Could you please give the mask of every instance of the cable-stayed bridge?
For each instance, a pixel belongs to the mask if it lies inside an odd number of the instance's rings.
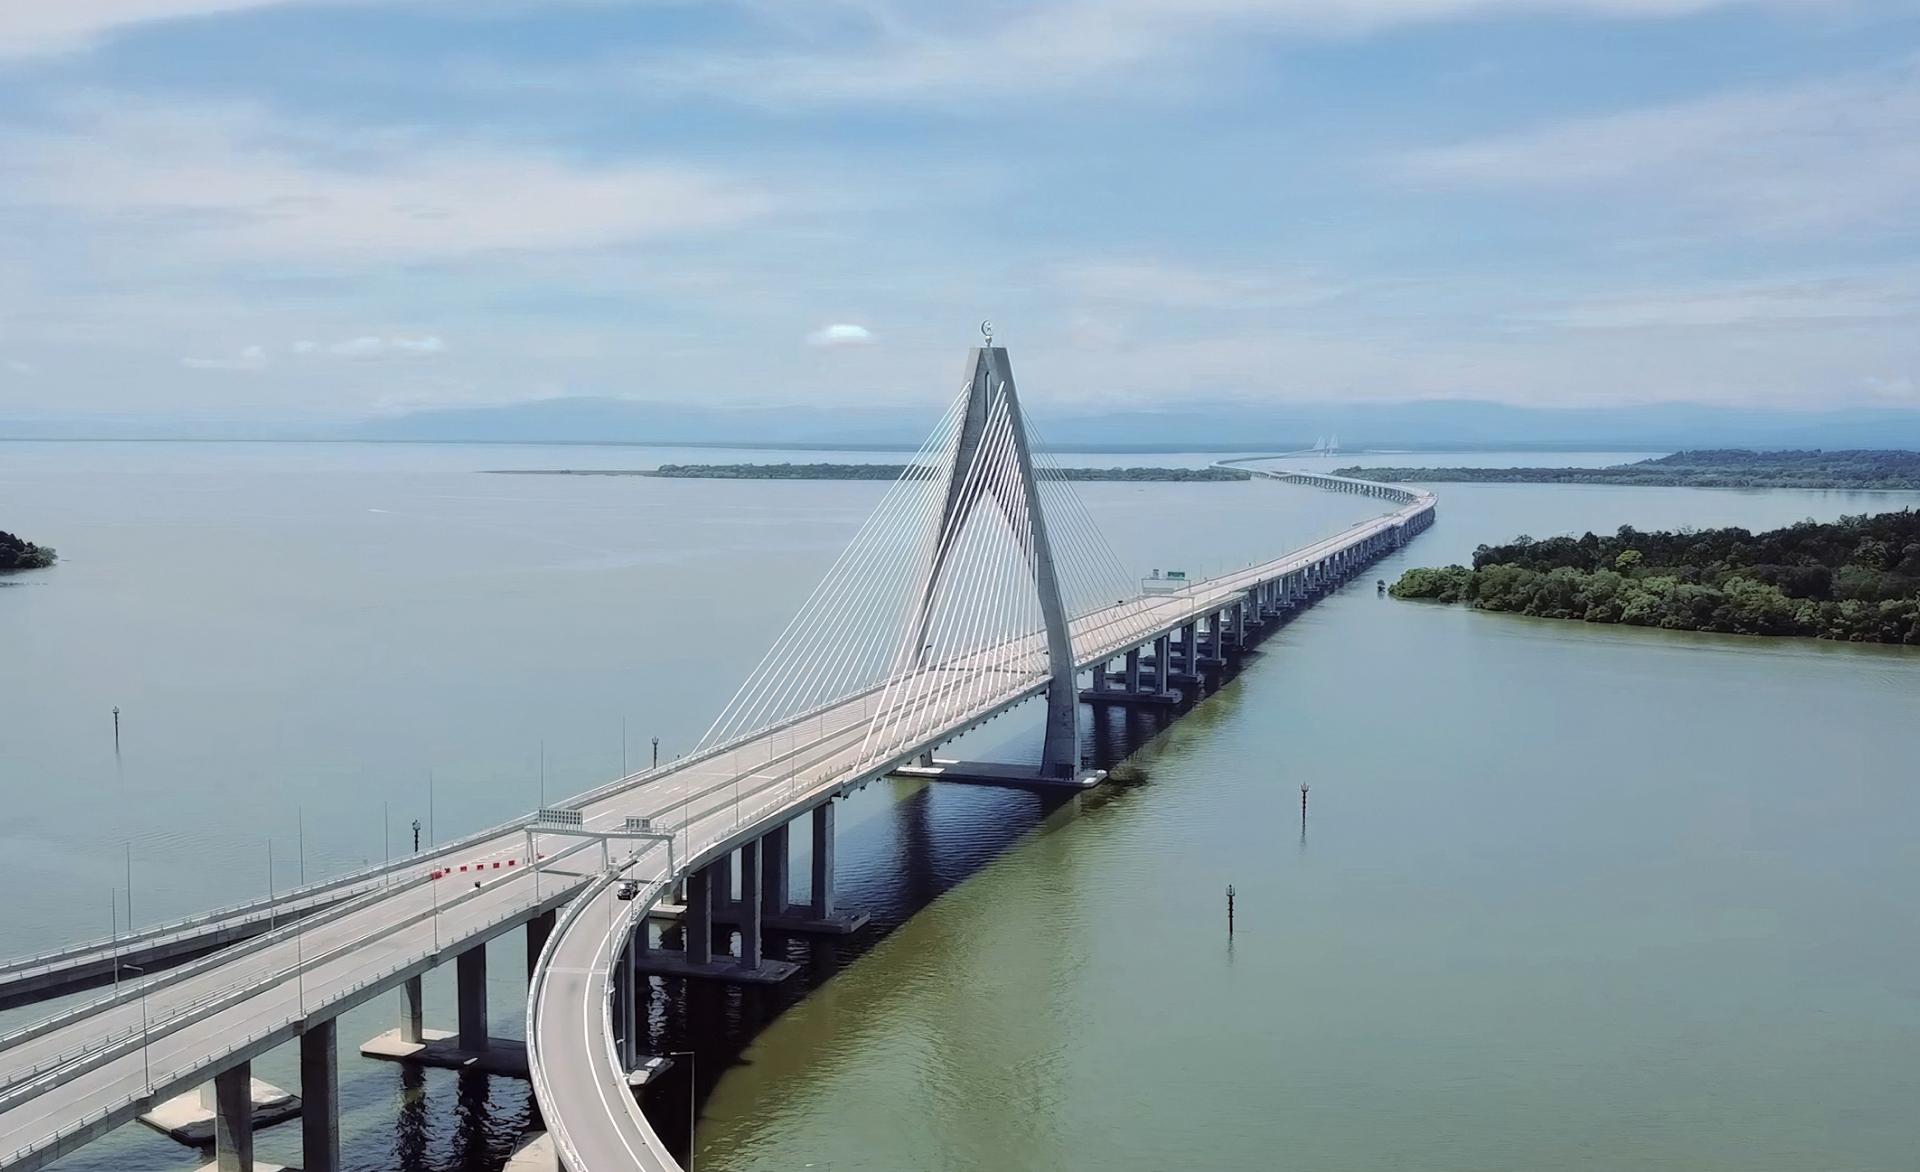
[[[221,1168],[251,1169],[253,1119],[247,1094],[251,1058],[293,1040],[300,1046],[304,1168],[326,1172],[339,1167],[336,1017],[349,1008],[396,989],[404,992],[394,1046],[430,1061],[482,1061],[499,1049],[486,1030],[486,941],[525,924],[530,936],[526,1061],[561,1164],[572,1172],[678,1168],[637,1107],[632,1073],[641,1063],[638,996],[648,975],[744,982],[780,980],[792,968],[763,956],[763,929],[844,933],[861,919],[833,902],[834,800],[892,772],[1003,784],[1084,787],[1101,779],[1080,766],[1079,715],[1083,702],[1163,704],[1281,619],[1430,525],[1434,498],[1422,492],[1308,473],[1255,471],[1259,476],[1381,498],[1387,510],[1325,540],[1246,569],[1148,596],[1114,558],[1070,487],[1035,450],[1005,349],[988,345],[971,353],[964,383],[926,443],[692,754],[436,852],[306,897],[305,915],[165,973],[122,973],[108,994],[0,1038],[0,1168],[37,1168],[208,1079]],[[1022,769],[936,760],[936,748],[1032,699],[1047,706],[1038,765]],[[459,1031],[437,1040],[421,1019],[421,975],[450,959],[457,964]],[[790,824],[804,817],[811,835],[806,902],[790,899]],[[682,907],[681,947],[668,949],[647,923],[671,894]],[[67,953],[98,958],[98,945]]]

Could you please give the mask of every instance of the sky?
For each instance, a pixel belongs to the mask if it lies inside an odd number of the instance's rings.
[[[1549,407],[1688,402],[1771,408],[1920,407],[1920,0],[1068,0],[956,4],[857,0],[23,0],[0,4],[0,415],[340,419],[576,394],[719,404],[932,404],[956,390],[983,317],[1011,349],[1024,397],[1068,408],[1460,398]]]

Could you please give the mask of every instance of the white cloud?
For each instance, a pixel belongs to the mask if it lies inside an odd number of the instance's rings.
[[[606,86],[623,80],[641,89],[684,88],[755,103],[901,101],[993,103],[1037,92],[1069,90],[1094,83],[1119,82],[1131,90],[1180,83],[1168,66],[1197,65],[1251,35],[1353,37],[1401,27],[1518,14],[1625,20],[1671,19],[1729,7],[1819,8],[1817,0],[1066,0],[982,16],[977,8],[947,4],[866,3],[857,10],[871,17],[868,42],[848,51],[844,37],[814,38],[808,48],[794,51],[665,55],[608,71],[575,71],[546,78],[546,84]],[[779,5],[778,28],[806,27],[798,13],[813,12],[816,27],[845,27],[848,9],[843,0]]]
[[[216,357],[187,357],[181,359],[181,364],[189,369],[246,371],[259,370],[267,366],[269,362],[265,347],[256,344],[245,347],[235,355]]]
[[[1154,259],[1091,259],[1056,265],[1052,270],[1053,279],[1066,292],[1085,299],[1133,306],[1212,310],[1257,309],[1304,305],[1328,299],[1343,291],[1341,286],[1305,275],[1263,270],[1218,270]]]
[[[377,336],[361,336],[332,344],[327,350],[332,354],[351,357],[361,357],[377,355],[385,352],[387,348],[385,341]]]
[[[445,352],[447,346],[438,335],[380,337],[375,335],[363,335],[331,344],[325,349],[330,354],[354,358],[375,357],[392,354],[407,355],[437,355]]]
[[[82,216],[105,228],[140,227],[148,244],[174,241],[183,255],[240,260],[272,258],[332,268],[453,259],[506,251],[583,249],[666,239],[741,226],[771,214],[781,203],[764,189],[697,167],[662,161],[584,163],[534,152],[411,132],[363,128],[354,131],[277,119],[245,106],[164,107],[106,99],[71,112],[65,126],[27,130],[0,126],[0,203],[43,215]]]
[[[1818,233],[1840,228],[1910,228],[1920,209],[1920,70],[1910,64],[1888,74],[1732,93],[1614,114],[1564,121],[1527,131],[1413,153],[1399,162],[1402,174],[1418,182],[1445,187],[1574,192],[1586,199],[1605,192],[1612,206],[1675,212],[1718,230],[1776,235]]]
[[[847,323],[833,323],[807,334],[805,341],[808,345],[818,347],[838,347],[870,344],[873,340],[871,332],[863,326]]]
[[[61,52],[88,47],[111,33],[134,26],[172,20],[210,17],[285,4],[292,0],[15,0],[0,6],[0,59]]]
[[[1906,318],[1920,320],[1920,272],[1906,270],[1903,276],[1865,277],[1831,277],[1781,281],[1755,281],[1583,301],[1547,311],[1519,315],[1524,320],[1586,330],[1680,329],[1695,330],[1744,326],[1782,327]]]

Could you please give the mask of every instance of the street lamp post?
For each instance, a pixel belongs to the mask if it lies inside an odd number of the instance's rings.
[[[295,926],[296,946],[296,971],[297,997],[301,1016],[304,1020],[304,980],[303,947],[304,924],[302,918],[296,918]],[[298,880],[301,889],[305,888],[304,863],[304,826],[303,807],[297,807],[297,847],[299,867]]]
[[[143,1076],[149,1094],[152,1093],[149,1053],[149,1030],[146,999],[146,971],[144,967],[127,962],[122,966],[127,970],[139,974],[141,979],[140,998],[142,1017],[142,1042]]]

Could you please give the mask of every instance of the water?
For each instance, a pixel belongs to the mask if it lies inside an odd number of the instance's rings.
[[[877,913],[870,935],[824,953],[788,944],[825,984],[810,998],[696,994],[725,1035],[700,1078],[715,1085],[698,1128],[702,1169],[1315,1167],[1910,1168],[1917,1034],[1914,815],[1920,660],[1911,652],[1602,630],[1388,602],[1357,588],[1324,603],[1267,643],[1242,676],[1129,764],[1140,780],[1061,807],[1002,791],[874,785],[843,813],[842,897]],[[666,461],[897,459],[894,455],[379,445],[0,444],[0,526],[61,549],[61,566],[0,588],[0,775],[9,818],[0,832],[0,952],[17,953],[104,931],[130,843],[138,923],[265,893],[270,835],[278,886],[297,879],[299,810],[309,878],[408,849],[413,817],[442,839],[521,813],[548,795],[587,787],[629,764],[689,747],[878,497],[883,485],[477,476],[484,467],[643,467]],[[1900,505],[1897,494],[1444,485],[1439,523],[1406,553],[1406,565],[1465,559],[1478,542],[1621,524],[1773,524]],[[1369,500],[1264,484],[1076,486],[1125,562],[1211,573],[1330,533],[1378,506]],[[347,1165],[367,1169],[490,1167],[530,1117],[523,1085],[435,1072],[420,1076],[342,1055]],[[63,1168],[190,1167],[193,1154],[130,1127],[63,1163]],[[494,946],[495,1032],[519,1033],[522,957],[514,937]],[[391,1024],[385,1002],[344,1018],[343,1050]],[[297,1128],[262,1133],[264,1156],[297,1158]],[[1239,931],[1226,948],[1221,889],[1240,891]],[[435,974],[428,1014],[450,1021],[450,976]],[[1031,753],[1015,725],[980,752]],[[1073,455],[1066,463],[1168,463],[1168,457]],[[293,1086],[292,1054],[277,1054],[260,1073]],[[1313,784],[1309,834],[1299,839],[1300,782]],[[114,758],[109,709],[123,708],[123,753]],[[1477,454],[1472,462],[1537,463],[1524,454]]]

